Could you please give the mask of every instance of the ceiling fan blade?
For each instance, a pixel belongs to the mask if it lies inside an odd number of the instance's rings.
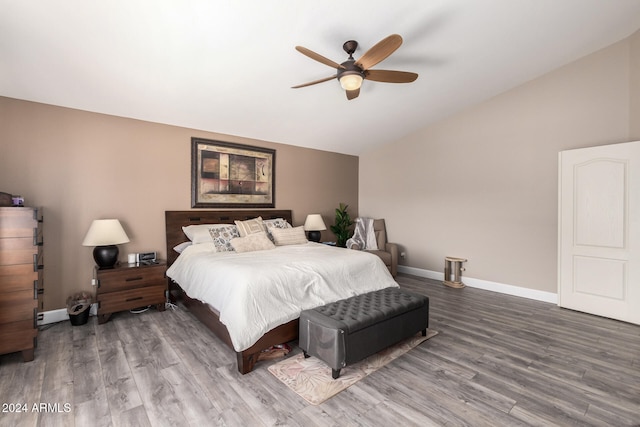
[[[387,58],[390,55],[397,49],[399,48],[403,41],[401,35],[394,34],[387,37],[379,42],[362,55],[363,56],[354,63],[364,70],[366,70]]]
[[[418,77],[418,74],[410,72],[399,71],[381,70],[366,70],[365,73],[365,78],[372,81],[394,83],[407,83],[415,81]]]
[[[334,75],[329,77],[321,79],[306,83],[294,86],[291,88],[300,88],[316,84],[331,80],[336,78],[337,76],[338,75]]]
[[[354,99],[358,97],[360,92],[360,88],[353,90],[347,90],[346,93],[347,99],[350,100]]]
[[[336,69],[341,68],[345,67],[329,59],[306,48],[301,46],[296,46],[295,49],[312,59]]]

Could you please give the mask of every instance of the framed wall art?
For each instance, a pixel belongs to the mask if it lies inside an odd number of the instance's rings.
[[[192,208],[228,207],[267,208],[275,208],[275,150],[264,148],[192,137]]]

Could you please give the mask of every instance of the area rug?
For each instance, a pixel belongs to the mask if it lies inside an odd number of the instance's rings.
[[[426,337],[418,334],[361,361],[342,369],[340,378],[333,380],[331,369],[318,358],[312,357],[305,359],[302,353],[296,355],[272,365],[268,369],[272,374],[296,393],[312,405],[318,405],[359,381],[415,347],[426,340],[438,334],[436,330],[428,330]]]

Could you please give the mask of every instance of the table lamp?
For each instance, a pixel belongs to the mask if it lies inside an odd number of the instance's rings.
[[[101,219],[93,221],[82,243],[83,246],[94,246],[93,255],[95,261],[99,268],[103,269],[108,268],[112,268],[118,260],[119,249],[116,245],[129,242],[130,241],[118,219]]]
[[[321,234],[321,230],[326,230],[326,226],[320,214],[309,214],[306,218],[304,226],[304,230],[307,231],[309,241],[320,242]]]

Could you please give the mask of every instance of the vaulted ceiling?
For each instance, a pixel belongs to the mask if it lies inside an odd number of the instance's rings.
[[[102,113],[355,155],[403,136],[629,36],[640,28],[640,0],[355,0],[351,1],[249,0],[121,0],[99,1],[73,0],[0,0],[0,95]],[[348,101],[337,80],[294,90],[291,86],[334,75],[336,71],[295,51],[298,44],[339,63],[347,59],[342,43],[353,38],[360,43],[355,59],[384,37],[396,33],[404,38],[403,46],[374,68],[418,72],[418,80],[404,85],[364,81],[359,98]]]

